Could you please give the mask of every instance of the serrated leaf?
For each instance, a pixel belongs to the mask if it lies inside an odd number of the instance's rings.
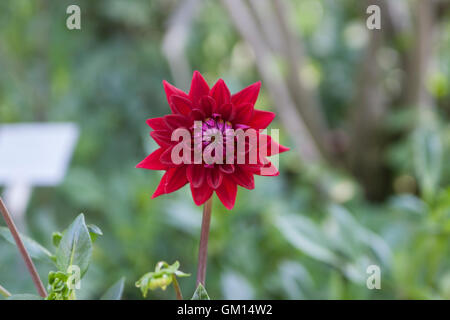
[[[13,294],[6,300],[43,300],[43,298],[37,295],[29,294]]]
[[[197,286],[197,287],[191,300],[210,300],[210,298],[206,290],[201,283]]]
[[[121,300],[124,288],[125,282],[125,278],[123,277],[118,281],[113,285],[113,286],[109,288],[101,298],[101,300]]]
[[[56,253],[56,264],[59,270],[66,273],[70,265],[78,266],[82,277],[86,271],[87,271],[92,253],[92,243],[88,229],[85,223],[84,215],[80,214],[64,233]]]
[[[43,260],[49,262],[54,263],[53,257],[54,257],[52,253],[47,249],[43,246],[34,240],[24,235],[20,234],[20,236],[27,250],[32,258]],[[10,243],[16,246],[16,244],[12,235],[7,227],[0,227],[0,236]]]

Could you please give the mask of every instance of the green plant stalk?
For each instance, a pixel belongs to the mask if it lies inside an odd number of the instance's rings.
[[[183,298],[181,290],[177,280],[175,274],[172,275],[173,284],[176,294],[177,300],[183,300]]]
[[[33,262],[20,237],[19,233],[9,212],[0,196],[0,210],[7,225],[15,241],[21,255],[31,275],[33,281],[35,285],[40,296],[44,298],[47,296],[47,293],[40,278],[38,274],[35,266]]]
[[[205,287],[206,270],[207,262],[207,254],[208,242],[210,226],[211,215],[212,203],[212,197],[206,201],[204,205],[203,212],[203,216],[202,220],[200,241],[199,248],[198,261],[197,276],[197,280],[196,285],[201,284]]]
[[[9,298],[11,295],[11,293],[3,287],[0,284],[0,294],[6,298]]]

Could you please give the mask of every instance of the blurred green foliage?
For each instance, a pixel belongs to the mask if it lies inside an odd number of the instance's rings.
[[[149,137],[145,119],[164,115],[169,111],[161,83],[162,79],[173,80],[161,47],[168,19],[179,1],[110,0],[86,1],[8,0],[0,2],[0,122],[71,121],[80,125],[81,136],[65,181],[58,188],[35,188],[27,215],[28,234],[47,246],[51,245],[51,233],[64,227],[81,212],[102,229],[104,235],[97,241],[90,269],[83,281],[78,298],[99,298],[118,278],[125,277],[124,299],[141,299],[141,294],[133,284],[160,260],[181,262],[184,272],[195,274],[202,209],[195,206],[187,188],[151,201],[150,196],[158,184],[161,173],[134,169],[135,165],[156,147]],[[257,177],[255,191],[239,189],[236,207],[230,213],[216,200],[213,205],[206,287],[210,298],[279,299],[450,298],[450,183],[450,127],[448,122],[450,93],[450,22],[448,18],[438,34],[443,43],[436,55],[437,71],[430,76],[426,86],[441,107],[418,123],[412,107],[393,108],[385,122],[386,130],[397,137],[384,151],[385,163],[392,172],[388,197],[382,202],[368,203],[357,180],[339,166],[300,165],[295,151],[280,156],[280,178]],[[318,91],[328,120],[335,127],[341,126],[354,94],[354,77],[366,38],[362,13],[356,11],[353,1],[308,1],[295,2],[295,25],[300,28],[308,55],[306,74]],[[187,53],[192,67],[201,71],[210,83],[222,76],[234,91],[259,79],[248,46],[240,38],[219,2],[207,1],[198,13],[188,42]],[[32,284],[14,248],[0,241],[0,283],[13,293],[33,292]],[[70,31],[65,28],[66,7],[78,3],[82,9],[82,30]],[[380,265],[382,272],[382,290],[368,290],[366,268],[372,264]],[[380,56],[387,70],[403,48],[400,41]],[[190,297],[196,287],[192,276],[179,281],[185,296]],[[174,292],[158,290],[147,293],[150,299],[174,298]],[[261,108],[271,108],[264,85],[257,105]],[[396,73],[392,73],[385,85],[396,91]],[[39,263],[38,268],[44,280],[48,274],[49,264]]]

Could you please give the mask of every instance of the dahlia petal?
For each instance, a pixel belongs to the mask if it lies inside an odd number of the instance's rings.
[[[184,115],[189,115],[192,109],[192,102],[186,97],[184,97],[176,95],[172,95],[170,98],[172,106],[172,108],[176,110],[178,112],[175,112]]]
[[[237,166],[234,172],[231,176],[234,182],[243,187],[250,190],[255,188],[253,174],[244,170],[238,166]]]
[[[194,104],[195,105],[197,105],[202,97],[208,95],[210,90],[208,85],[204,78],[203,77],[198,71],[194,71],[193,77],[191,83],[191,87],[189,93],[189,97]]]
[[[200,99],[200,109],[202,110],[206,117],[209,117],[215,112],[216,108],[216,104],[215,100],[211,97],[209,96],[205,96]]]
[[[206,202],[212,195],[213,193],[213,189],[209,187],[210,186],[206,183],[202,183],[198,188],[194,188],[192,184],[190,185],[191,189],[191,191],[195,204],[199,206]]]
[[[163,151],[160,157],[160,162],[164,165],[168,166],[169,167],[176,167],[181,166],[174,163],[173,164],[172,158],[172,154],[173,146],[168,148]]]
[[[244,142],[244,148],[242,150],[238,147],[236,151],[236,154],[239,155],[247,155],[253,147],[248,141]],[[238,138],[238,141],[240,141],[240,138]],[[246,162],[247,164],[247,161]]]
[[[146,122],[148,126],[155,130],[166,130],[167,128],[165,123],[163,117],[158,117],[160,118],[155,118],[147,119]]]
[[[220,108],[223,104],[227,104],[230,103],[231,97],[230,91],[229,90],[225,83],[222,79],[219,79],[213,87],[210,92],[210,96],[215,99],[218,108]]]
[[[170,139],[171,135],[171,132],[168,130],[157,130],[150,132],[151,137],[156,141],[159,146],[164,147],[170,146],[172,143]]]
[[[234,172],[235,169],[233,164],[221,164],[220,163],[219,168],[222,172],[226,174],[230,174]]]
[[[161,195],[166,193],[165,188],[166,183],[168,175],[169,175],[167,170],[161,180],[157,188],[153,194],[151,198],[153,199]]]
[[[261,139],[261,136],[265,137],[265,141],[260,143],[259,146],[259,150],[263,149],[261,148],[266,148],[265,152],[263,153],[259,152],[264,156],[270,156],[282,153],[290,150],[290,148],[284,146],[276,142],[271,136],[263,134],[260,134],[259,136]]]
[[[169,173],[167,177],[165,188],[165,193],[170,193],[175,191],[179,189],[188,183],[188,181],[186,177],[186,166],[180,166],[180,167],[169,169],[167,172]]]
[[[241,169],[246,171],[250,173],[257,174],[261,173],[260,172],[260,170],[263,165],[261,164],[243,164],[239,166],[241,167]]]
[[[235,202],[237,193],[237,186],[235,182],[231,179],[226,176],[223,179],[222,184],[216,189],[216,193],[219,198],[226,208],[230,210],[234,207]]]
[[[259,172],[254,174],[265,176],[278,176],[279,174],[279,172],[275,165],[270,161],[267,159],[264,160],[268,162],[266,163],[261,167]]]
[[[236,131],[238,129],[242,129],[244,130],[250,128],[250,127],[249,125],[241,124],[236,124],[235,127]]]
[[[272,122],[275,117],[275,113],[267,111],[259,110],[254,109],[253,116],[249,124],[252,128],[257,129],[265,129]]]
[[[164,148],[159,148],[153,152],[143,160],[135,167],[138,168],[142,168],[152,170],[163,170],[167,169],[167,166],[161,163],[160,158],[163,152],[165,151]]]
[[[217,113],[221,115],[221,118],[225,120],[226,121],[232,121],[235,115],[235,109],[234,109],[232,104],[230,103],[225,103],[227,104],[222,104],[221,107],[217,108]]]
[[[165,91],[167,100],[170,107],[173,113],[178,113],[172,107],[172,105],[170,97],[173,95],[182,96],[180,97],[188,98],[188,96],[186,93],[172,85],[166,81],[164,79],[163,84],[163,86]]]
[[[213,168],[213,169],[208,170],[206,175],[208,184],[211,188],[216,189],[221,185],[223,178],[223,176],[220,170],[218,169]]]
[[[235,107],[236,113],[233,118],[233,122],[239,124],[245,124],[249,123],[252,119],[254,110],[254,106],[251,104],[247,103],[245,104],[241,104],[237,106],[235,104]]]
[[[261,84],[261,82],[257,82],[253,84],[236,93],[232,95],[231,100],[234,105],[238,105],[242,104],[249,103],[253,105],[255,104],[260,90]]]
[[[203,183],[205,179],[205,173],[206,173],[204,168],[203,165],[199,164],[192,164],[194,165],[189,165],[186,172],[187,178],[190,182],[193,187],[196,188],[200,187]]]
[[[168,115],[164,116],[164,120],[167,126],[168,127],[172,130],[178,129],[179,128],[188,127],[191,125],[191,121],[186,117],[182,115],[178,114],[170,114],[172,115]],[[171,135],[170,133],[169,140]]]
[[[190,114],[190,116],[191,120],[196,121],[201,121],[205,119],[205,113],[200,109],[193,109]]]

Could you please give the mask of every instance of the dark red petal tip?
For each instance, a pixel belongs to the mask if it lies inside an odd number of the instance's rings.
[[[255,109],[253,113],[253,117],[250,122],[250,126],[255,129],[265,129],[272,122],[275,117],[275,113],[269,111],[257,110]]]
[[[218,108],[220,108],[223,104],[227,104],[230,103],[231,99],[231,95],[229,90],[225,83],[222,79],[219,79],[213,87],[210,92],[210,96],[215,100]]]
[[[253,105],[255,104],[258,97],[261,85],[260,81],[257,82],[232,95],[231,100],[233,104],[237,105],[245,103],[249,103]]]
[[[235,107],[235,114],[233,117],[233,122],[236,124],[248,124],[252,120],[254,112],[254,107],[253,105],[249,103],[245,103]],[[252,127],[251,124],[250,127]]]
[[[177,95],[172,95],[170,98],[171,106],[172,110],[176,111],[173,113],[178,113],[184,115],[189,115],[193,107],[192,104],[191,100],[186,97],[184,97]]]
[[[199,206],[203,204],[211,197],[213,193],[213,189],[210,188],[207,183],[203,183],[200,187],[196,188],[194,188],[191,183],[191,191],[193,198],[195,204]]]
[[[207,182],[209,186],[213,189],[217,189],[221,184],[223,179],[223,176],[220,170],[218,169],[212,169],[208,171],[207,178]]]
[[[200,98],[209,94],[210,89],[207,83],[203,77],[198,71],[194,71],[193,77],[191,83],[190,91],[189,92],[189,96],[194,105],[198,104]]]
[[[219,198],[225,207],[230,210],[233,209],[235,203],[237,192],[237,187],[236,183],[229,178],[228,177],[224,177],[222,183],[219,188],[216,189],[216,193]]]
[[[188,98],[188,95],[186,93],[167,82],[168,81],[163,80],[163,85],[166,95],[166,97],[170,107],[171,107],[173,113],[175,113],[171,105],[172,104],[171,101],[170,97],[173,95],[177,95],[186,98]]]
[[[167,166],[161,163],[160,158],[165,149],[161,148],[160,148],[153,152],[138,164],[137,163],[136,168],[140,168],[152,170],[163,170],[167,169]]]
[[[160,118],[155,118],[147,119],[146,122],[148,126],[155,130],[166,130],[167,128],[164,121],[163,117],[158,117]]]

